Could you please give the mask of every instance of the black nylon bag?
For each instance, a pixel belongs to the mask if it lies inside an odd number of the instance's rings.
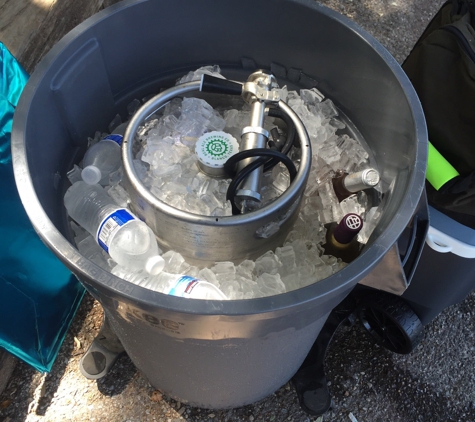
[[[445,3],[427,27],[402,66],[412,83],[420,99],[426,118],[430,142],[452,165],[461,175],[444,184],[438,191],[426,182],[429,204],[463,224],[475,228],[475,29],[475,0],[453,0]]]

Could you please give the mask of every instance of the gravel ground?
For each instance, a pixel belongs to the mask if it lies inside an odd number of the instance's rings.
[[[87,294],[68,333],[51,373],[42,375],[23,363],[18,363],[9,384],[0,398],[0,421],[10,422],[21,421],[125,421],[191,422],[210,421],[352,421],[366,422],[387,421],[475,421],[475,368],[472,363],[475,346],[475,295],[471,294],[464,302],[445,311],[426,327],[424,340],[411,355],[397,355],[375,345],[358,324],[340,329],[331,344],[326,362],[326,370],[334,403],[332,410],[320,418],[310,417],[300,410],[295,392],[290,384],[285,385],[269,397],[254,404],[233,410],[215,411],[192,408],[175,401],[155,390],[135,368],[126,354],[121,357],[108,375],[99,381],[86,380],[79,372],[78,362],[99,330],[102,320],[102,308]],[[399,62],[405,58],[422,31],[443,2],[439,0],[329,0],[322,3],[353,19],[380,41]]]

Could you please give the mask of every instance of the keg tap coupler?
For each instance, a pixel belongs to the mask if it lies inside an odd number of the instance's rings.
[[[240,151],[250,150],[260,148],[265,148],[269,135],[268,131],[264,129],[264,120],[266,113],[266,108],[269,103],[277,103],[280,99],[277,82],[274,76],[260,70],[251,74],[248,79],[243,85],[242,93],[242,97],[251,107],[250,121],[249,125],[243,128],[241,135]],[[236,198],[239,200],[251,200],[259,202],[261,198],[260,190],[263,171],[263,167],[261,166],[250,174],[247,177],[241,184],[236,192]],[[257,159],[257,157],[253,157],[242,160],[238,164],[238,172]]]
[[[231,203],[233,215],[241,214],[245,201],[261,202],[261,184],[263,173],[271,169],[280,162],[288,169],[291,183],[298,172],[294,163],[287,155],[294,144],[294,140],[298,140],[298,144],[309,148],[310,143],[303,123],[287,104],[281,100],[277,82],[274,76],[259,70],[252,73],[246,82],[242,83],[219,78],[209,75],[203,75],[200,85],[200,91],[241,96],[250,106],[251,110],[249,124],[242,129],[240,147],[240,152],[230,157],[224,165],[224,172],[233,178],[227,190],[226,197]],[[264,120],[266,115],[283,120],[287,128],[285,140],[279,135],[280,131],[276,130],[278,136],[273,135],[274,140],[269,140],[269,133],[264,127]]]

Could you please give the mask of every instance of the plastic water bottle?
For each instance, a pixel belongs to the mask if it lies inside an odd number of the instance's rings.
[[[112,273],[139,286],[155,291],[175,296],[187,298],[217,300],[227,300],[226,295],[218,288],[214,285],[204,280],[201,280],[191,276],[180,274],[174,274],[163,272],[154,276],[142,272],[132,273],[126,271],[118,266],[112,270]]]
[[[70,216],[74,220],[94,237],[96,241],[111,257],[118,264],[132,271],[144,270],[149,273],[156,275],[164,268],[165,263],[163,258],[159,255],[159,251],[155,236],[150,228],[126,209],[119,207],[100,185],[90,185],[82,181],[77,181],[67,191],[64,198],[65,206]]]
[[[86,152],[83,159],[83,169],[81,173],[82,179],[87,183],[92,185],[97,184],[105,185],[109,184],[109,178],[110,174],[116,172],[122,166],[121,153],[121,146],[123,138],[122,134],[111,134],[89,148]]]

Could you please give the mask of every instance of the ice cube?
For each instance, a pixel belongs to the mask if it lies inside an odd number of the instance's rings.
[[[261,188],[261,207],[262,207],[268,204],[279,197],[282,193],[282,192],[271,185],[272,186],[265,186]]]
[[[315,270],[314,274],[316,281],[319,281],[324,279],[327,278],[333,274],[333,267],[330,265],[326,265],[324,262],[322,265],[316,266],[315,265]]]
[[[280,228],[279,222],[273,221],[268,223],[257,229],[255,234],[257,237],[264,238],[268,238],[272,236],[278,232]]]
[[[314,88],[310,89],[301,89],[300,92],[300,96],[303,101],[306,105],[311,104],[311,105],[315,105],[319,103],[324,100],[324,96],[318,89]]]
[[[361,143],[357,141],[345,134],[339,138],[337,142],[337,146],[340,150],[346,152],[347,156],[351,158],[353,163],[357,166],[360,166],[367,163],[369,158],[369,154],[368,153],[361,144]]]
[[[208,216],[210,215],[212,210],[209,209],[209,208],[200,198],[196,197],[196,195],[188,193],[185,197],[186,208],[183,210],[194,214]]]
[[[224,79],[220,72],[221,72],[220,68],[217,64],[212,66],[205,66],[198,69],[194,71],[191,71],[182,77],[177,81],[177,84],[181,84],[187,82],[193,81],[200,80],[203,74],[211,75],[215,77]]]
[[[236,280],[235,275],[231,278],[227,278],[222,280],[220,280],[220,290],[229,298],[236,298],[240,296],[241,292],[241,284],[237,278]]]
[[[347,125],[340,120],[336,118],[331,118],[329,122],[330,125],[339,130],[345,129]]]
[[[137,99],[135,99],[127,105],[127,109],[129,116],[133,116],[138,110],[141,106],[141,101]]]
[[[274,180],[273,185],[277,191],[282,193],[287,190],[290,185],[290,176],[288,171],[286,167],[280,162],[278,166],[277,164],[272,170],[272,175]]]
[[[124,172],[122,165],[121,168],[120,166],[116,171],[109,174],[109,186],[115,186],[119,184],[122,181]]]
[[[81,175],[82,169],[78,166],[76,165],[75,164],[71,170],[67,172],[67,176],[71,184],[73,184],[79,181],[82,181],[82,177]]]
[[[241,275],[236,275],[236,280],[239,284],[238,291],[232,293],[228,298],[233,300],[246,299],[250,299],[255,297],[255,291],[257,288],[257,282],[245,277],[239,276]]]
[[[255,264],[255,273],[258,277],[264,273],[273,274],[277,274],[282,266],[282,264],[278,258],[273,251],[269,251],[256,259]]]
[[[205,194],[207,195],[202,195],[200,198],[203,203],[210,209],[208,210],[213,210],[217,208],[221,208],[223,205],[214,195],[210,194]]]
[[[76,245],[87,237],[91,236],[87,231],[77,224],[72,220],[71,219],[70,224],[70,225],[74,233],[74,240],[76,244]]]
[[[340,203],[340,206],[344,215],[351,213],[355,213],[359,215],[364,219],[366,210],[368,204],[366,192],[361,191],[356,194],[352,195],[345,199]]]
[[[338,111],[336,107],[333,102],[329,99],[326,99],[320,103],[316,106],[322,114],[326,119],[330,119],[336,116],[338,116]]]
[[[357,240],[362,244],[367,244],[368,240],[378,223],[382,213],[380,207],[372,207],[366,214],[364,221],[363,227],[357,236]]]
[[[277,273],[273,274],[267,273],[263,273],[256,279],[258,289],[261,292],[263,296],[268,296],[280,294],[286,292],[286,288],[284,284],[281,279],[280,274]]]
[[[92,236],[87,236],[77,244],[78,251],[86,258],[100,267],[106,270],[110,271],[114,265],[113,261],[110,258],[107,254],[97,243]]]
[[[224,261],[220,262],[217,262],[211,269],[212,272],[217,275],[220,274],[227,274],[231,275],[236,273],[236,269],[234,263],[229,261]]]
[[[115,185],[107,190],[108,195],[119,205],[122,207],[126,208],[130,202],[130,198],[126,190],[120,185]]]
[[[280,273],[282,275],[286,275],[292,273],[296,270],[296,257],[295,252],[293,246],[290,244],[285,246],[276,248],[275,254],[279,259],[281,261],[282,265]]]
[[[299,288],[301,288],[309,285],[312,284],[317,281],[316,272],[315,267],[307,261],[303,262],[300,266],[299,264],[298,270]]]
[[[288,89],[286,85],[281,88],[276,90],[279,92],[279,93],[281,101],[287,102],[288,96]]]
[[[252,280],[253,278],[253,274],[255,267],[255,262],[251,260],[245,260],[239,264],[236,268],[236,273],[241,276],[248,279]]]
[[[224,261],[226,262],[217,262],[212,268],[211,266],[211,270],[216,276],[216,278],[219,283],[221,290],[225,286],[233,283],[235,279],[236,273],[236,269],[234,263]]]
[[[228,207],[218,207],[212,210],[210,214],[212,216],[216,217],[231,216],[232,214],[232,210],[230,206]]]
[[[165,262],[165,266],[163,270],[169,273],[176,274],[186,274],[189,267],[189,265],[181,254],[175,251],[171,250],[163,254],[162,257]]]
[[[171,141],[172,139],[174,144],[178,138],[175,138],[171,135],[177,130],[176,127],[178,123],[178,118],[174,114],[170,115],[165,115],[160,119],[158,124],[149,134],[149,138],[154,138],[161,139],[166,137],[170,137]]]
[[[322,201],[322,205],[323,207],[320,213],[321,220],[323,224],[334,222],[338,222],[342,219],[344,215],[341,209],[339,202],[332,185],[331,181],[329,181],[324,183],[319,186],[319,195]]]
[[[305,198],[303,208],[302,206],[301,212],[304,217],[305,220],[313,220],[318,215],[318,211],[322,209],[323,208],[323,204],[322,199],[320,196],[313,196]]]
[[[224,111],[224,117],[226,124],[224,130],[231,135],[237,139],[241,139],[242,129],[250,124],[250,110],[242,110],[232,109]]]
[[[207,268],[204,268],[200,270],[198,274],[198,278],[202,279],[211,283],[219,288],[220,284],[216,277],[216,275],[211,269]]]
[[[332,143],[330,142],[325,142],[322,146],[318,151],[318,155],[326,164],[330,165],[335,162],[339,163],[342,151],[342,150]]]
[[[169,205],[178,209],[185,209],[187,205],[185,200],[184,195],[172,194],[168,194],[166,197],[166,201]]]
[[[122,124],[122,119],[120,115],[118,113],[110,123],[108,129],[109,129],[109,133],[113,133],[116,128],[121,124]]]
[[[189,277],[199,278],[198,273],[199,275],[200,270],[201,269],[196,266],[190,266],[186,271],[186,275],[191,276]]]
[[[133,162],[134,169],[137,175],[140,180],[143,180],[148,172],[150,167],[148,163],[143,162],[143,161],[138,159],[134,159]]]
[[[176,97],[167,103],[164,109],[164,116],[168,116],[172,115],[178,118],[181,114],[182,99],[177,97]]]

